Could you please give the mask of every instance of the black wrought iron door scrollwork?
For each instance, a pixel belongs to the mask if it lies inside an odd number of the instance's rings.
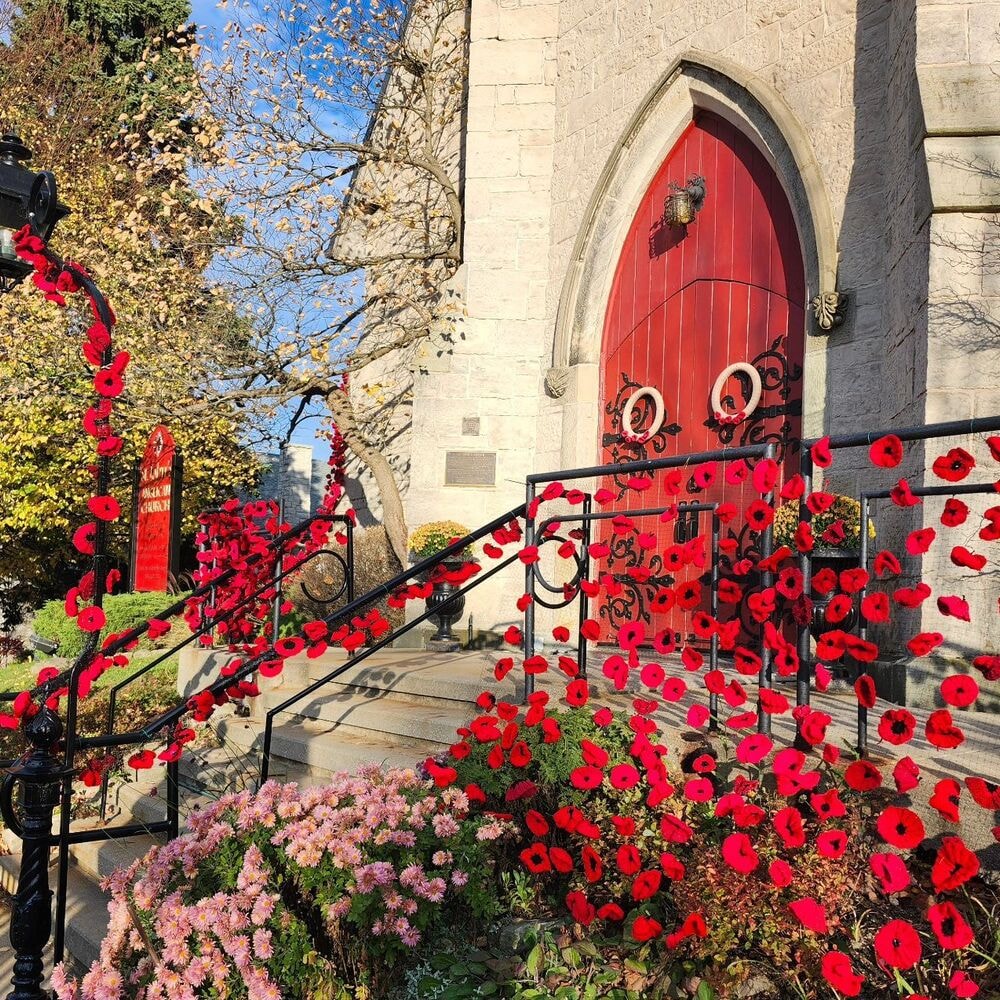
[[[730,446],[737,438],[740,446],[772,442],[776,444],[775,460],[780,464],[789,452],[794,453],[799,447],[798,437],[792,434],[792,417],[801,417],[802,409],[801,393],[796,390],[802,378],[802,365],[790,364],[782,348],[788,337],[780,334],[768,348],[749,361],[759,374],[763,398],[773,398],[776,394],[780,402],[759,406],[740,424],[724,424],[715,419],[710,402],[706,401],[709,413],[704,425],[717,433],[721,445]],[[739,371],[733,375],[740,383],[742,400],[737,401],[731,393],[722,398],[723,406],[733,412],[740,410],[751,397],[750,377]],[[776,427],[767,425],[780,418],[782,423]]]
[[[610,551],[608,561],[609,567],[614,566],[617,572],[612,573],[613,579],[622,586],[621,592],[613,596],[609,596],[598,612],[614,630],[630,621],[641,620],[648,624],[653,620],[649,608],[658,589],[674,585],[675,577],[664,572],[663,558],[658,552],[640,547],[637,543],[637,535],[633,532],[623,535],[613,535],[609,541]],[[627,571],[637,569],[641,571],[637,576]]]
[[[638,390],[643,388],[642,384],[634,381],[622,372],[620,385],[613,400],[609,400],[605,406],[605,414],[610,418],[608,422],[609,429],[602,435],[602,446],[606,450],[608,463],[624,463],[662,455],[667,449],[669,438],[680,433],[682,426],[675,422],[670,423],[665,419],[658,431],[645,440],[639,441],[628,440],[624,433],[628,429],[623,427],[623,416],[629,398]],[[653,423],[654,409],[649,398],[644,396],[637,401],[633,411],[633,430],[638,436]],[[620,498],[626,494],[627,486],[623,478],[615,475],[614,480]],[[671,401],[666,400],[667,413],[670,413]]]

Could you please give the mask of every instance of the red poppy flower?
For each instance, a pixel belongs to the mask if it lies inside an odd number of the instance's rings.
[[[693,829],[676,816],[668,813],[662,816],[660,821],[661,835],[666,842],[681,844],[688,842],[693,835]]]
[[[640,775],[636,768],[628,764],[619,764],[612,768],[609,775],[609,779],[611,784],[614,788],[624,790],[629,789],[637,785],[640,779]]]
[[[584,893],[577,891],[571,891],[565,898],[567,908],[575,921],[584,926],[589,926],[596,917],[596,909],[587,899]]]
[[[901,439],[892,433],[878,439],[870,446],[869,455],[871,462],[878,467],[887,468],[893,468],[899,465],[903,457],[903,445]]]
[[[878,728],[879,737],[893,745],[901,745],[912,739],[916,726],[916,720],[912,713],[905,709],[890,709],[883,713]]]
[[[835,571],[828,567],[824,567],[813,576],[811,582],[811,590],[820,596],[826,596],[838,586],[838,577]]]
[[[523,638],[521,631],[517,626],[511,625],[506,630],[504,634],[504,638],[507,643],[514,646],[520,646],[522,642]]]
[[[967,776],[965,782],[975,802],[983,808],[991,811],[1000,810],[1000,787],[979,777]]]
[[[944,635],[938,632],[929,633],[919,633],[907,642],[907,647],[914,656],[920,657],[929,655],[933,650],[943,643],[944,639]]]
[[[831,508],[836,501],[836,495],[822,491],[814,491],[807,496],[806,501],[807,509],[814,515],[818,515],[824,513]]]
[[[899,855],[892,853],[874,853],[869,859],[870,868],[880,882],[884,893],[889,894],[901,891],[909,886],[911,879],[909,871],[904,861]]]
[[[843,543],[846,537],[846,531],[843,519],[837,519],[825,529],[820,537],[823,542],[830,546],[837,547]]]
[[[950,617],[954,617],[962,621],[969,622],[970,618],[969,606],[966,600],[957,596],[944,596],[938,598],[937,603],[938,610],[943,616]]]
[[[919,962],[922,954],[922,948],[918,934],[911,924],[905,921],[897,919],[888,922],[876,934],[873,942],[876,955],[881,964],[903,970],[911,968]]]
[[[907,850],[917,847],[924,840],[925,830],[923,822],[915,812],[904,807],[889,805],[883,809],[877,821],[877,830],[884,840],[891,845]]]
[[[940,520],[943,525],[949,527],[954,527],[960,525],[966,521],[969,513],[969,508],[964,502],[956,498],[949,498],[946,502]]]
[[[842,857],[848,847],[848,837],[845,831],[839,830],[831,830],[822,832],[817,838],[817,850],[822,856],[834,859]]]
[[[979,536],[982,540],[989,541],[1000,539],[1000,507],[994,507],[986,510],[983,515],[990,523],[979,530]]]
[[[638,850],[634,845],[628,844],[624,844],[619,847],[616,853],[616,864],[620,872],[624,875],[632,875],[639,871],[641,867],[641,856]]]
[[[1000,656],[987,655],[985,654],[973,658],[973,666],[982,673],[985,678],[990,681],[1000,680]]]
[[[680,881],[684,878],[685,872],[685,866],[673,853],[665,852],[660,854],[660,864],[664,874],[667,878],[673,881]]]
[[[149,769],[153,766],[155,759],[153,752],[147,749],[141,752],[134,754],[128,758],[128,766],[136,770],[142,770]]]
[[[777,483],[780,474],[780,470],[775,460],[766,458],[758,461],[754,466],[752,479],[755,492],[762,495],[769,493]]]
[[[922,499],[912,493],[909,483],[906,479],[900,479],[897,484],[890,492],[890,498],[895,505],[902,508],[911,507],[923,503]]]
[[[783,888],[788,886],[793,881],[793,871],[790,865],[782,859],[775,859],[769,866],[768,873],[772,884],[778,888]]]
[[[709,710],[706,706],[699,704],[694,704],[690,706],[686,715],[686,721],[687,725],[693,728],[701,728],[709,720],[710,716]]]
[[[855,973],[849,956],[839,951],[831,951],[824,955],[821,966],[822,975],[833,989],[847,997],[855,997],[859,995],[865,980],[864,976]]]
[[[874,569],[877,576],[882,579],[892,576],[896,576],[900,574],[901,570],[901,566],[898,559],[895,554],[888,550],[882,550],[876,556],[874,562]]]
[[[585,877],[590,882],[597,882],[602,878],[603,872],[603,864],[600,855],[588,844],[583,847],[581,853],[581,862]]]
[[[844,773],[844,779],[846,784],[855,791],[866,792],[879,788],[882,784],[882,775],[878,767],[866,760],[857,760],[848,765]]]
[[[700,583],[696,579],[682,584],[676,588],[676,603],[678,607],[684,610],[693,610],[701,602],[702,596],[702,588]]]
[[[77,623],[80,630],[89,633],[98,632],[106,625],[106,616],[104,612],[100,607],[93,606],[82,609],[77,616]]]
[[[817,746],[825,741],[827,727],[832,723],[832,718],[829,714],[814,710],[808,713],[800,722],[799,731],[803,739],[811,746]]]
[[[811,552],[815,546],[815,542],[812,530],[811,524],[805,521],[800,521],[796,529],[794,536],[794,543],[797,551],[801,553]]]
[[[93,515],[100,520],[105,521],[114,521],[121,515],[121,508],[118,502],[113,496],[107,495],[91,497],[88,501],[88,508]]]
[[[932,590],[926,583],[920,582],[913,588],[900,588],[895,591],[893,595],[893,600],[902,607],[911,609],[917,607],[932,594]]]
[[[775,829],[778,833],[787,849],[791,849],[803,846],[805,842],[805,834],[801,814],[795,807],[789,806],[776,811],[772,821]]]
[[[183,752],[183,746],[179,743],[173,742],[167,748],[158,755],[158,759],[165,763],[171,763],[179,760]]]
[[[832,819],[846,815],[846,807],[840,797],[839,789],[832,788],[823,793],[815,793],[810,796],[810,804],[822,824]]]
[[[641,943],[657,937],[662,933],[663,929],[662,925],[653,918],[641,914],[635,919],[630,932],[632,938],[637,942]]]
[[[527,869],[534,874],[542,874],[551,870],[552,866],[547,847],[538,841],[520,851],[520,859]]]
[[[910,757],[902,757],[893,768],[893,777],[898,792],[905,793],[917,787],[920,780],[920,769]]]
[[[817,934],[826,934],[828,930],[825,908],[812,897],[805,897],[789,903],[789,908],[803,926]]]
[[[966,478],[976,463],[974,457],[964,449],[955,447],[949,450],[946,455],[938,457],[933,463],[932,470],[937,477],[948,482],[957,482]]]
[[[954,725],[950,711],[943,709],[930,713],[925,725],[925,734],[927,739],[933,746],[943,749],[952,749],[960,745],[965,739],[963,731]]]
[[[829,436],[825,436],[813,444],[810,449],[810,455],[815,465],[820,468],[826,468],[831,465],[833,458],[830,446],[830,441]]]
[[[824,621],[828,624],[838,624],[846,619],[851,613],[854,606],[852,598],[845,594],[837,594],[828,603],[824,613]]]
[[[581,707],[585,705],[589,699],[590,693],[588,681],[581,678],[568,682],[565,689],[565,697],[567,702],[574,707]]]
[[[981,865],[976,854],[968,849],[960,837],[954,836],[944,836],[931,870],[931,880],[936,891],[940,893],[954,890],[978,874]]]
[[[633,881],[631,888],[631,896],[634,901],[640,902],[650,898],[658,892],[662,881],[662,873],[657,870],[648,870],[640,873]]]
[[[799,499],[803,496],[805,484],[801,475],[797,473],[786,480],[780,491],[780,497],[784,500],[795,500]]]
[[[706,802],[713,798],[715,794],[715,788],[710,778],[700,777],[690,779],[684,783],[683,794],[686,799],[693,802]]]
[[[93,555],[95,550],[96,536],[97,527],[96,522],[89,522],[77,528],[73,535],[72,542],[77,551],[85,555]]]
[[[874,707],[877,699],[877,693],[874,678],[868,674],[863,674],[855,680],[854,688],[858,702],[864,707],[870,709]]]
[[[861,602],[861,613],[866,620],[873,623],[884,623],[890,620],[890,605],[888,595],[879,591],[866,595]]]
[[[972,929],[955,905],[950,900],[930,905],[927,916],[932,928],[943,949],[950,950],[960,950],[971,944],[975,939],[975,935]]]
[[[702,914],[696,912],[689,915],[677,930],[666,936],[665,942],[667,947],[671,949],[676,948],[678,944],[690,937],[705,938],[708,933],[707,925]]]
[[[124,387],[120,375],[110,368],[102,368],[95,373],[93,383],[96,392],[104,398],[115,398],[121,395]]]
[[[956,970],[952,975],[949,981],[948,985],[956,997],[965,1000],[976,996],[979,991],[979,987],[968,975],[964,970]],[[911,1000],[921,1000],[915,996]]]
[[[599,787],[603,780],[603,772],[596,767],[590,766],[582,766],[573,770],[570,775],[570,781],[574,788],[583,790],[587,790]]]
[[[979,571],[987,564],[987,558],[980,554],[974,553],[962,546],[955,546],[952,550],[950,556],[951,561],[954,565]]]
[[[934,528],[929,527],[921,529],[918,529],[910,533],[906,540],[906,549],[912,555],[918,555],[926,553],[928,551],[936,536],[936,532]]]
[[[979,694],[979,687],[974,678],[966,674],[955,674],[944,679],[940,686],[941,696],[946,703],[955,707],[966,708],[975,702]]]
[[[283,658],[288,658],[301,652],[305,645],[304,640],[300,637],[295,636],[279,639],[274,645],[274,649],[277,654]]]
[[[528,765],[532,759],[532,754],[530,749],[526,743],[522,740],[518,740],[511,748],[510,753],[510,762],[513,767],[522,768]]]
[[[803,594],[803,580],[802,573],[795,567],[785,567],[779,574],[775,587],[776,591],[788,600],[795,601]]]
[[[946,778],[937,782],[929,802],[930,806],[936,810],[947,821],[955,823],[959,822],[960,817],[959,813],[961,790],[962,786],[954,779]]]

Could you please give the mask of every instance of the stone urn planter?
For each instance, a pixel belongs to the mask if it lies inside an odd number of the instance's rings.
[[[462,617],[465,607],[465,595],[461,594],[449,603],[449,599],[461,588],[457,585],[448,581],[441,572],[425,577],[432,583],[433,591],[425,600],[425,606],[431,614],[431,621],[436,623],[437,631],[429,640],[436,645],[458,648],[458,640],[452,631],[452,626]],[[443,562],[443,567],[446,572],[455,572],[465,565],[465,560]]]
[[[455,553],[447,560],[420,574],[422,581],[431,583],[433,590],[424,600],[431,621],[436,624],[436,631],[429,641],[434,648],[451,651],[459,649],[459,641],[452,631],[452,626],[462,617],[465,607],[465,597],[461,594],[454,596],[461,586],[447,579],[448,574],[454,574],[473,559],[471,547],[467,547]],[[422,525],[414,531],[410,538],[410,557],[416,564],[445,550],[469,534],[468,529],[460,523],[451,521],[436,521]]]
[[[824,596],[813,595],[813,612],[809,631],[815,640],[825,632],[837,628],[847,631],[852,631],[857,621],[858,613],[857,600],[853,601],[851,610],[845,618],[835,623],[829,623],[826,619],[827,609],[833,597],[838,591],[834,589]],[[813,550],[812,567],[813,577],[824,568],[828,568],[838,575],[845,570],[858,567],[860,560],[860,551],[853,548],[817,547]]]

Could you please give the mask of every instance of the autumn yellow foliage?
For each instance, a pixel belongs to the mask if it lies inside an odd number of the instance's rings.
[[[220,206],[199,197],[188,178],[195,155],[212,143],[212,122],[187,117],[196,90],[192,40],[184,31],[148,38],[146,51],[134,66],[111,65],[108,47],[68,23],[59,5],[27,5],[8,46],[0,46],[0,119],[35,152],[31,168],[53,170],[71,214],[59,224],[51,242],[55,251],[83,265],[96,279],[117,312],[116,347],[132,353],[125,393],[116,409],[115,430],[126,442],[115,464],[114,492],[126,513],[130,508],[130,470],[154,425],[167,423],[183,452],[185,465],[184,526],[191,531],[196,511],[241,487],[253,488],[260,469],[241,442],[245,438],[241,410],[221,404],[193,417],[175,418],[183,403],[204,393],[209,368],[204,359],[240,349],[247,331],[229,303],[211,290],[204,274],[212,259],[212,240],[230,224]],[[65,311],[43,300],[29,281],[0,299],[0,577],[27,586],[26,597],[55,593],[76,567],[68,535],[84,519],[93,484],[88,468],[91,444],[80,428],[80,418],[92,396],[92,372],[78,348],[89,319],[75,302]],[[111,542],[119,559],[127,555],[128,525],[120,522]]]

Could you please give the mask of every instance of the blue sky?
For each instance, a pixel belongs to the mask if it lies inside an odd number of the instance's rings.
[[[199,33],[201,43],[210,48],[217,42],[229,17],[228,11],[218,9],[216,0],[192,0],[192,19],[201,29]],[[315,434],[322,424],[316,416],[302,421],[293,434],[291,440],[296,443],[313,445],[315,458],[326,459],[329,455],[330,449],[327,437],[315,438]],[[312,406],[309,411],[314,412],[320,407]],[[294,408],[289,408],[289,415]]]

